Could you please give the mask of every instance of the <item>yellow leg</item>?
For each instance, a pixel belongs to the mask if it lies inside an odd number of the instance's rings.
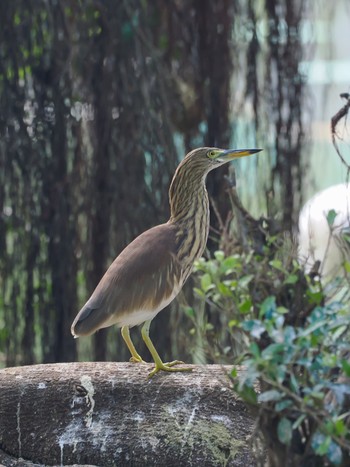
[[[121,329],[121,334],[132,356],[130,359],[130,362],[137,363],[145,363],[142,358],[137,352],[135,347],[131,339],[129,330],[129,326],[123,326]]]
[[[152,342],[149,336],[149,329],[151,320],[145,322],[143,326],[141,331],[142,337],[153,358],[155,364],[155,368],[150,372],[148,376],[149,378],[153,376],[161,370],[171,372],[192,371],[192,368],[185,367],[179,368],[173,368],[173,366],[184,363],[184,362],[176,360],[172,362],[164,363],[161,359]]]

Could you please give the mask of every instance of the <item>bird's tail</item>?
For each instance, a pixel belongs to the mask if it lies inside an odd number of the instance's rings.
[[[75,339],[80,336],[87,336],[92,334],[102,327],[105,327],[101,319],[102,314],[100,309],[94,307],[91,303],[87,302],[77,315],[73,322],[71,328],[71,332]]]

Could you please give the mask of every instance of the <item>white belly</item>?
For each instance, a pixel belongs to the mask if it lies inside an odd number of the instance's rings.
[[[111,316],[111,318],[105,322],[101,328],[108,327],[112,325],[116,325],[119,327],[127,326],[131,327],[142,324],[146,321],[151,320],[163,309],[172,302],[179,292],[181,288],[177,288],[171,296],[161,302],[159,306],[155,309],[149,310],[145,309],[135,310],[131,312],[127,312],[117,317]]]

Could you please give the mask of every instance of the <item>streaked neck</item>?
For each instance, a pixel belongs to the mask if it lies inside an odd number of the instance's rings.
[[[202,170],[198,170],[198,168],[189,166],[189,164],[184,161],[177,169],[171,183],[169,191],[170,215],[169,223],[178,223],[185,222],[192,218],[199,211],[209,211],[209,204],[207,192],[205,184],[207,173]]]
[[[177,225],[177,253],[178,259],[183,263],[186,278],[191,271],[194,260],[198,259],[203,253],[207,240],[209,229],[209,203],[207,191],[205,185],[206,174],[200,174],[196,177],[193,172],[187,179],[182,178],[180,174],[176,173],[173,179],[169,192],[169,199],[171,211],[171,215],[168,223]]]

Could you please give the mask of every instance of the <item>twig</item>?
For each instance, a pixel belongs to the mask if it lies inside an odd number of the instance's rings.
[[[350,107],[350,95],[347,93],[343,93],[339,96],[347,100],[347,102],[331,119],[331,126],[332,142],[335,149],[342,163],[346,166],[348,171],[350,171],[350,165],[346,162],[339,149],[336,139],[337,134],[336,131],[336,127],[339,122],[342,118],[346,117],[349,111]]]

